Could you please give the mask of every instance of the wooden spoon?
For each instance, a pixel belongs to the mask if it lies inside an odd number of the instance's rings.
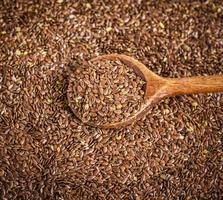
[[[128,66],[133,68],[135,72],[143,78],[146,82],[145,93],[144,98],[145,102],[139,111],[132,116],[123,120],[119,122],[112,123],[101,125],[101,127],[106,128],[116,128],[120,127],[125,126],[134,122],[139,119],[146,114],[149,108],[154,104],[158,102],[164,98],[177,95],[189,94],[202,93],[219,92],[223,92],[223,75],[204,76],[200,76],[184,78],[164,78],[157,75],[151,71],[144,65],[140,62],[133,58],[125,55],[119,54],[108,54],[110,55],[98,56],[90,61],[109,60],[119,60]]]

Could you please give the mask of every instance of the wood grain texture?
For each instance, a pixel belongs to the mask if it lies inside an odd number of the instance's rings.
[[[186,94],[209,93],[218,92],[223,92],[223,75],[212,75],[214,76],[210,76],[190,77],[186,78],[170,79],[166,79],[166,85],[167,83],[166,92],[169,96],[181,95]]]

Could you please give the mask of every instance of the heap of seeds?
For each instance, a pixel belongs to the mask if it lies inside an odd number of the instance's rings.
[[[68,66],[81,66],[82,62],[98,56],[110,53],[126,54],[137,59],[161,76],[178,77],[197,75],[223,74],[223,1],[170,1],[146,1],[136,0],[98,1],[69,1],[65,0],[49,1],[45,0],[33,1],[14,1],[0,0],[0,66],[5,70],[2,91],[0,88],[0,199],[49,200],[116,200],[189,199],[222,199],[222,166],[223,94],[187,95],[165,99],[149,111],[148,115],[133,125],[122,129],[109,130],[88,126],[77,120],[68,105],[67,94],[68,80]]]
[[[143,101],[144,92],[143,90],[143,86],[145,82],[133,71],[133,69],[127,66],[118,60],[112,61],[103,60],[99,61],[89,62],[85,65],[76,69],[72,75],[71,73],[69,85],[68,94],[70,105],[75,114],[85,122],[91,123],[94,125],[99,125],[107,123],[117,122],[126,118],[132,115],[139,110]]]

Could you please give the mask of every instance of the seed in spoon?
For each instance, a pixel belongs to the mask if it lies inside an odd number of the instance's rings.
[[[120,121],[127,116],[131,116],[140,109],[144,101],[144,92],[143,88],[145,81],[141,77],[137,75],[131,67],[127,66],[119,60],[104,60],[90,61],[77,68],[70,76],[68,92],[69,104],[74,113],[84,122],[96,125],[102,125],[108,123],[112,123]],[[94,79],[91,79],[92,75],[94,75]]]

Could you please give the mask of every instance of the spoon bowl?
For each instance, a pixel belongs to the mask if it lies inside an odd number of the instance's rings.
[[[102,125],[95,125],[105,128],[116,128],[123,127],[132,123],[138,120],[147,113],[152,106],[160,101],[166,97],[187,94],[203,93],[218,92],[223,92],[223,75],[202,76],[198,76],[185,78],[165,78],[157,75],[151,71],[143,64],[137,60],[131,57],[125,55],[119,54],[107,54],[109,55],[98,56],[90,61],[99,61],[106,60],[110,61],[115,60],[119,60],[127,66],[133,68],[136,74],[140,76],[146,82],[144,90],[145,90],[144,99],[144,103],[138,111],[129,117],[118,122],[111,123],[107,123]],[[76,111],[72,110],[77,117],[82,121],[83,121]],[[89,125],[96,126],[90,122],[87,122]],[[68,102],[69,100],[69,94],[68,96]]]

